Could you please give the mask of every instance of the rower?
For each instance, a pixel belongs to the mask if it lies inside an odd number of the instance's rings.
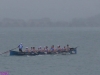
[[[46,47],[44,45],[43,52],[45,52],[46,51]]]
[[[67,45],[67,50],[66,48],[67,52],[69,52],[71,55],[72,53],[72,51],[68,44]]]
[[[36,51],[34,46],[33,49],[34,54]]]
[[[61,51],[60,45],[58,45],[57,50],[57,52],[61,52],[62,50]]]
[[[70,48],[68,44],[67,45],[66,51],[70,51]]]
[[[66,52],[66,48],[65,45],[63,49],[62,47],[62,52]]]
[[[33,52],[33,48],[32,46],[30,51]]]
[[[27,46],[25,52],[29,52],[28,48]]]
[[[48,46],[46,46],[45,49],[46,52],[48,52]]]
[[[43,51],[46,55],[48,52],[48,46],[44,46],[44,51]]]
[[[54,53],[54,45],[52,45],[50,49],[52,53],[53,51]]]
[[[39,49],[39,52],[42,52],[42,47],[40,45]]]

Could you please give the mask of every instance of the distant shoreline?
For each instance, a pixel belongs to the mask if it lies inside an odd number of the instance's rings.
[[[60,21],[56,22],[52,22],[49,18],[37,19],[33,19],[26,21],[19,19],[12,19],[8,18],[4,19],[0,22],[0,27],[100,27],[100,14],[98,15],[84,19],[83,18],[75,19],[74,19],[70,22]]]

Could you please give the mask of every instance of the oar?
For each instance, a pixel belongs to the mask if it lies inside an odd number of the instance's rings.
[[[15,48],[14,48],[2,53],[0,55],[7,53],[10,51],[12,51],[16,49],[17,48],[19,48],[17,47]]]
[[[76,48],[80,47],[78,46],[76,47],[74,48]]]

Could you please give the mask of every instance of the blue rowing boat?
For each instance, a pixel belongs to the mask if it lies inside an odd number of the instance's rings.
[[[47,55],[57,54],[61,54],[65,53],[66,55],[66,53],[73,54],[77,54],[77,48],[70,48],[70,51],[66,51],[58,52],[36,52],[38,53],[30,52],[24,52],[14,51],[10,50],[10,56],[15,56],[13,55],[17,56],[21,56],[28,55],[32,56],[41,55],[45,55],[49,54]]]

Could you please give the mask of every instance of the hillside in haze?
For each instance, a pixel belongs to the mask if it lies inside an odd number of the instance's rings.
[[[60,21],[56,22],[52,22],[49,18],[35,19],[31,19],[27,21],[25,21],[21,19],[13,19],[7,18],[3,19],[0,23],[0,27],[59,27],[57,26],[61,27],[59,26],[70,27],[99,27],[100,25],[100,14],[98,15],[97,15],[87,18],[81,18],[77,19],[77,18],[72,20],[71,22]]]

